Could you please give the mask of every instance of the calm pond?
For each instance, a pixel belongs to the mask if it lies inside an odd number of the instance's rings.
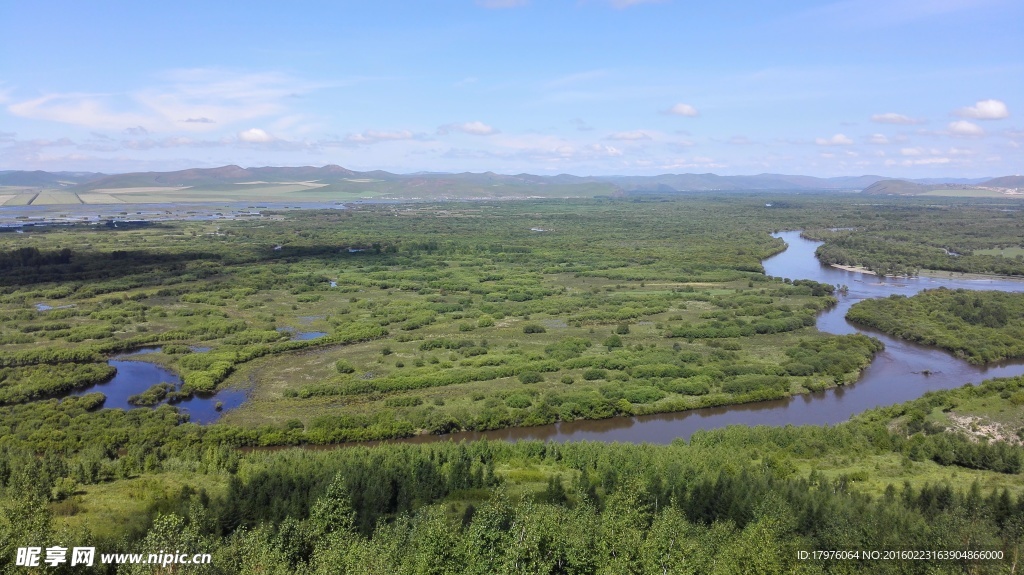
[[[815,258],[815,250],[822,243],[801,238],[799,230],[775,234],[787,243],[787,250],[762,262],[768,275],[793,279],[809,279],[828,284],[850,286],[847,295],[837,295],[840,304],[819,314],[816,327],[823,332],[839,334],[863,333],[878,338],[886,345],[854,385],[777,400],[664,414],[559,423],[551,425],[480,432],[464,432],[441,436],[419,436],[401,441],[417,443],[449,439],[470,439],[572,441],[584,440],[666,444],[677,438],[688,439],[695,431],[719,428],[731,425],[817,425],[841,423],[863,410],[912,400],[931,390],[949,389],[995,377],[1024,375],[1024,362],[975,367],[942,350],[896,339],[879,332],[855,326],[845,320],[846,311],[857,301],[897,294],[912,295],[920,291],[939,287],[1024,292],[1024,281],[991,279],[887,278],[824,266]]]
[[[137,360],[140,356],[161,351],[162,347],[146,347],[113,357],[108,364],[116,368],[117,372],[113,378],[105,382],[77,390],[67,395],[79,396],[97,392],[103,393],[106,397],[103,408],[133,409],[148,408],[133,405],[128,402],[129,397],[143,392],[152,386],[161,383],[170,383],[179,389],[182,383],[179,376],[158,364]],[[190,417],[190,421],[198,423],[211,423],[219,417],[221,412],[216,409],[216,404],[221,401],[224,410],[236,407],[245,401],[247,394],[245,390],[227,389],[211,394],[197,395],[175,404],[182,413],[187,413]],[[208,350],[210,348],[195,348]]]

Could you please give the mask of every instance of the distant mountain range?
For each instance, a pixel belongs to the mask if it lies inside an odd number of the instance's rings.
[[[931,192],[947,191],[951,193],[959,191],[966,192],[971,190],[980,191],[989,191],[997,193],[1001,191],[1014,190],[1024,187],[1024,176],[1005,176],[997,178],[985,179],[981,181],[966,180],[945,180],[933,181],[886,179],[875,182],[864,189],[863,193],[871,195],[919,195]]]
[[[89,172],[56,172],[34,171],[0,171],[0,186],[38,187],[43,188],[59,188],[71,185],[85,183],[105,176],[105,174]]]
[[[630,193],[668,193],[694,191],[793,190],[863,190],[869,194],[918,194],[937,189],[983,187],[1020,188],[1022,177],[899,180],[874,175],[826,178],[799,175],[765,174],[741,176],[722,176],[714,174],[667,174],[651,176],[578,176],[564,174],[549,176],[522,174],[420,172],[412,174],[395,174],[383,171],[356,172],[337,165],[318,167],[244,167],[230,165],[216,168],[199,168],[167,172],[144,172],[113,174],[78,172],[0,171],[0,187],[23,188],[22,193],[57,190],[76,195],[88,204],[110,196],[123,199],[132,193],[132,200],[153,201],[156,193],[172,201],[188,190],[190,199],[235,199],[251,191],[256,195],[281,195],[298,200],[321,199],[325,200],[348,196],[410,198],[525,197],[561,197],[607,195]]]

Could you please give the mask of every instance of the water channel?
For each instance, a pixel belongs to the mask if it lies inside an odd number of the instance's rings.
[[[839,423],[864,410],[912,400],[931,390],[948,389],[997,377],[1024,375],[1024,362],[1011,362],[986,366],[971,365],[942,350],[896,339],[879,332],[855,326],[845,320],[846,311],[858,301],[898,294],[910,296],[923,290],[938,288],[1024,292],[1024,282],[1008,279],[929,278],[889,278],[843,270],[823,265],[815,258],[815,250],[821,243],[801,238],[799,230],[775,234],[788,244],[786,250],[763,261],[767,275],[795,279],[810,279],[827,284],[848,286],[847,295],[838,295],[839,305],[818,314],[817,329],[836,334],[862,333],[878,338],[887,346],[863,373],[861,379],[853,385],[778,400],[654,415],[556,423],[552,425],[478,432],[464,432],[441,436],[419,436],[401,441],[419,443],[448,439],[458,440],[467,439],[571,441],[584,440],[666,444],[677,438],[686,439],[696,431],[720,428],[730,425],[818,425]]]

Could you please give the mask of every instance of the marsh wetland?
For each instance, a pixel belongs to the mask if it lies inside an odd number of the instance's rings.
[[[1024,286],[1015,279],[885,277],[885,272],[939,269],[952,274],[1011,273],[1020,262],[992,254],[1019,237],[1019,212],[978,200],[882,199],[870,205],[840,195],[727,196],[361,205],[342,210],[270,211],[259,219],[138,222],[130,225],[39,225],[0,235],[0,511],[0,541],[21,546],[25,521],[71,542],[94,541],[116,549],[171,544],[212,551],[220,572],[329,572],[377,561],[389,573],[417,563],[492,571],[516,551],[504,525],[523,525],[561,572],[592,572],[628,556],[632,572],[659,572],[667,564],[707,573],[721,555],[737,566],[770,557],[773,572],[794,570],[795,549],[850,546],[964,548],[1020,554],[1023,499],[1024,365],[995,360],[1014,357],[1015,301]],[[886,317],[872,302],[892,302],[911,331],[849,323],[844,317]],[[1002,564],[964,559],[950,568],[1002,573]],[[879,276],[839,270],[821,262],[874,269]],[[978,335],[965,344],[946,336],[969,328]],[[901,563],[892,572],[924,572],[924,564]],[[851,565],[825,561],[820,571],[839,572]],[[444,537],[445,560],[427,542]],[[494,537],[491,551],[482,552],[477,537]],[[860,561],[854,568],[878,572],[878,562]]]

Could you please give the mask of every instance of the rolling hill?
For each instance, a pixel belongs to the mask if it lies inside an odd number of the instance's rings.
[[[889,179],[878,181],[868,186],[863,190],[863,194],[874,195],[930,195],[980,197],[998,197],[1003,196],[1020,197],[1016,192],[1017,188],[1024,187],[1024,176],[1005,176],[997,178],[979,180],[972,183],[966,183],[962,180],[940,181],[933,179],[926,180],[926,182],[894,179]]]
[[[1007,176],[990,179],[980,184],[982,186],[988,187],[1011,188],[1020,188],[1024,187],[1024,176],[1018,175],[1014,175],[1012,176]]]
[[[105,174],[88,172],[56,172],[7,170],[9,171],[0,171],[0,186],[35,187],[59,188],[88,182],[105,176]]]
[[[942,187],[942,184],[920,184],[904,180],[892,179],[878,181],[865,188],[862,193],[870,195],[919,195]]]

